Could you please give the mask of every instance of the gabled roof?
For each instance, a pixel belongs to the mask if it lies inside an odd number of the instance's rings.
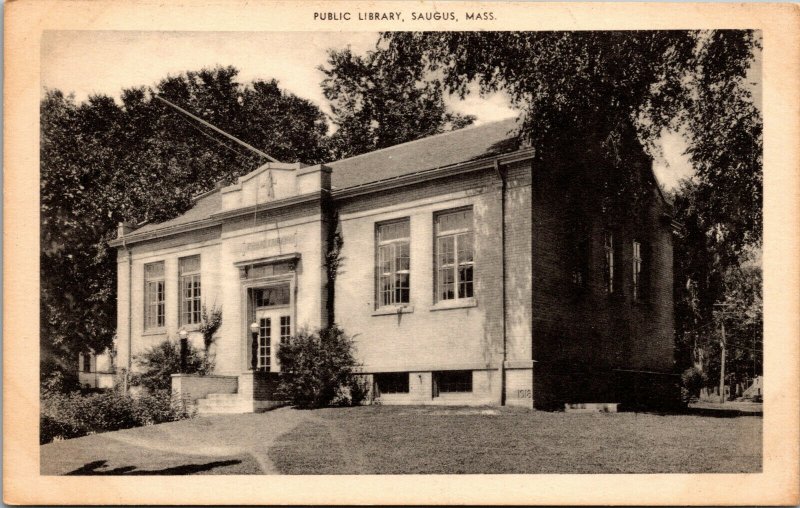
[[[332,187],[336,190],[356,187],[401,176],[435,169],[515,151],[519,148],[515,134],[517,125],[516,118],[494,122],[465,128],[412,141],[326,164],[332,171]],[[164,230],[163,234],[170,234],[173,229],[181,230],[211,220],[213,215],[222,211],[221,189],[215,189],[198,197],[193,207],[182,215],[161,223],[147,224],[128,235],[130,241],[142,240],[155,236],[162,236],[157,232]],[[111,240],[111,246],[122,244],[117,240]]]
[[[516,118],[469,127],[400,144],[327,164],[332,170],[332,188],[343,189],[392,178],[403,175],[451,165],[512,151],[518,148],[514,134],[517,125]]]
[[[133,232],[132,235],[136,235],[187,224],[209,219],[211,215],[221,210],[221,194],[219,189],[202,195],[196,200],[194,206],[185,213],[174,218],[160,223],[147,224]]]

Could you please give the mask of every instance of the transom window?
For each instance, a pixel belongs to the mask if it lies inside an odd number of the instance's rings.
[[[409,393],[409,375],[406,371],[405,373],[387,373],[375,374],[375,382],[377,390],[377,395],[384,394],[405,393]]]
[[[179,271],[181,294],[181,310],[180,321],[182,325],[190,325],[200,323],[201,317],[201,286],[200,263],[200,255],[195,256],[179,258]]]
[[[640,299],[642,295],[641,279],[642,263],[642,257],[641,242],[634,240],[632,244],[632,282],[633,286],[632,291],[632,295],[634,300]]]
[[[474,294],[474,246],[473,213],[471,208],[456,211],[437,214],[435,218],[436,248],[436,296],[438,301],[472,298]]]
[[[379,224],[377,228],[377,307],[410,303],[410,225],[409,218],[389,223]]]
[[[254,289],[254,298],[256,307],[268,307],[289,305],[290,301],[290,293],[289,284],[276,286]]]
[[[274,276],[289,273],[292,271],[289,263],[274,263],[270,264],[260,265],[250,267],[248,271],[248,278],[251,279]]]
[[[164,262],[161,261],[153,263],[144,264],[145,293],[144,312],[144,323],[145,329],[152,329],[163,328],[165,325],[165,293]]]

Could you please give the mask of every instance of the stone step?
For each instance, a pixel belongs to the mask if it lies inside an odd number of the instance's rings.
[[[619,403],[565,403],[565,412],[572,413],[614,413],[618,412]]]
[[[205,398],[199,400],[239,400],[239,393],[209,393]]]
[[[240,414],[249,413],[253,412],[252,407],[237,406],[233,407],[208,407],[202,408],[198,407],[197,414],[199,416],[209,415],[226,414]]]
[[[238,393],[212,393],[203,398],[197,400],[197,415],[227,414],[235,414],[252,412],[252,405],[241,399]]]

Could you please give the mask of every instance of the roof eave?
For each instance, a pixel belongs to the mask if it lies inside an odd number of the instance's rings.
[[[208,218],[200,220],[158,229],[142,233],[135,233],[110,240],[108,243],[110,247],[122,247],[133,244],[192,231],[221,225],[222,221],[212,218]]]
[[[534,148],[525,148],[510,153],[495,155],[471,161],[467,161],[408,174],[401,175],[391,178],[333,190],[331,195],[336,199],[343,199],[405,186],[430,180],[438,179],[488,168],[493,168],[496,163],[505,165],[533,158]]]

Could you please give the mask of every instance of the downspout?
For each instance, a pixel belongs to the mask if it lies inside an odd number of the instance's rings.
[[[129,389],[130,372],[132,365],[132,258],[131,253],[126,244],[125,239],[126,233],[125,228],[122,228],[122,233],[121,238],[122,242],[122,246],[126,253],[128,271],[127,282],[127,300],[128,304],[127,315],[127,340],[128,344],[127,351],[127,365],[124,380],[124,393],[128,393]]]
[[[500,167],[499,160],[495,158],[494,167],[501,182],[500,211],[501,216],[500,239],[501,248],[502,286],[502,296],[501,300],[502,312],[502,326],[501,326],[503,341],[502,356],[502,360],[500,368],[501,378],[501,391],[500,402],[501,406],[506,406],[506,383],[507,340],[506,327],[507,316],[506,301],[506,248],[505,235],[506,219],[506,200],[507,184],[505,175]]]

